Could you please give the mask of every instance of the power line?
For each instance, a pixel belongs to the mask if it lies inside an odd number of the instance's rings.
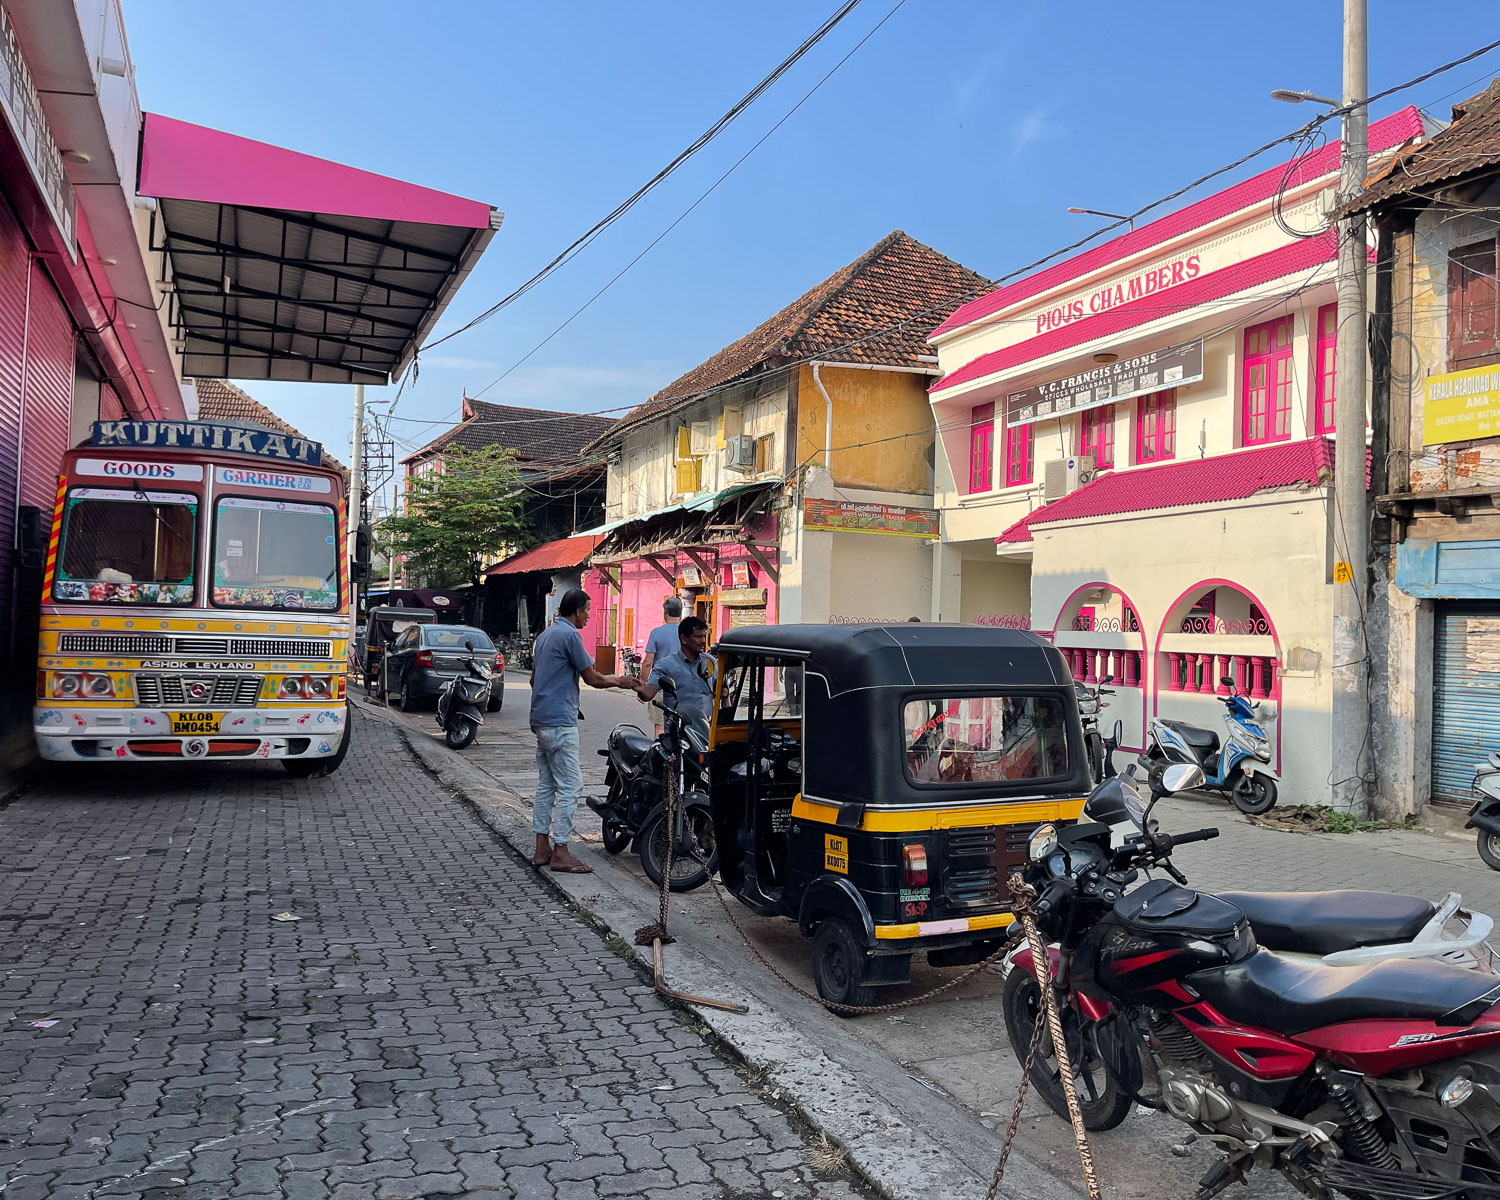
[[[460,327],[424,346],[422,350],[429,350],[489,319],[583,250],[606,229],[626,213],[677,169],[704,148],[852,12],[862,0],[846,0],[841,6],[734,105],[687,147],[614,209],[571,243],[539,271],[506,296]]]

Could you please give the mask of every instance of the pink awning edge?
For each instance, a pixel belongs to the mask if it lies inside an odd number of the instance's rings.
[[[187,122],[147,112],[143,121],[138,192],[145,196],[252,207],[479,229],[491,227],[490,205]]]

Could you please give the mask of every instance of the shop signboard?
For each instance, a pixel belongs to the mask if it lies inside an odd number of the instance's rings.
[[[744,560],[737,560],[731,563],[731,580],[734,588],[745,588],[751,584],[749,564]]]
[[[1500,366],[1486,366],[1432,376],[1427,379],[1423,419],[1424,445],[1433,445],[1500,435]]]
[[[936,509],[914,508],[884,504],[804,498],[804,528],[810,531],[849,532],[935,539],[939,536],[939,517]]]
[[[765,607],[767,603],[767,589],[755,587],[726,589],[721,592],[719,598],[719,603],[724,606],[736,607],[753,606]]]
[[[684,566],[681,575],[684,586],[697,589],[704,586],[702,572],[696,566]]]
[[[63,240],[64,246],[70,258],[76,261],[76,202],[60,152],[50,132],[40,100],[7,15],[0,7],[0,111],[22,153],[27,167]]]
[[[1014,426],[1052,419],[1162,390],[1199,382],[1204,376],[1204,342],[1199,340],[1137,355],[1009,394],[1006,406],[1006,425]]]

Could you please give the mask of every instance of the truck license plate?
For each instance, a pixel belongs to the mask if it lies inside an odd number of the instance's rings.
[[[212,712],[171,712],[170,716],[173,735],[197,735],[214,733],[218,731],[220,715]]]

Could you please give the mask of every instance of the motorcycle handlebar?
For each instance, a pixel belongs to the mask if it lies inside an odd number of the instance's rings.
[[[1033,909],[1036,915],[1044,916],[1052,910],[1058,902],[1066,898],[1074,889],[1074,883],[1072,879],[1067,877],[1061,877],[1053,880],[1045,887]]]
[[[1209,827],[1177,835],[1169,835],[1167,839],[1171,847],[1214,839],[1220,836],[1220,831],[1216,828]]]

